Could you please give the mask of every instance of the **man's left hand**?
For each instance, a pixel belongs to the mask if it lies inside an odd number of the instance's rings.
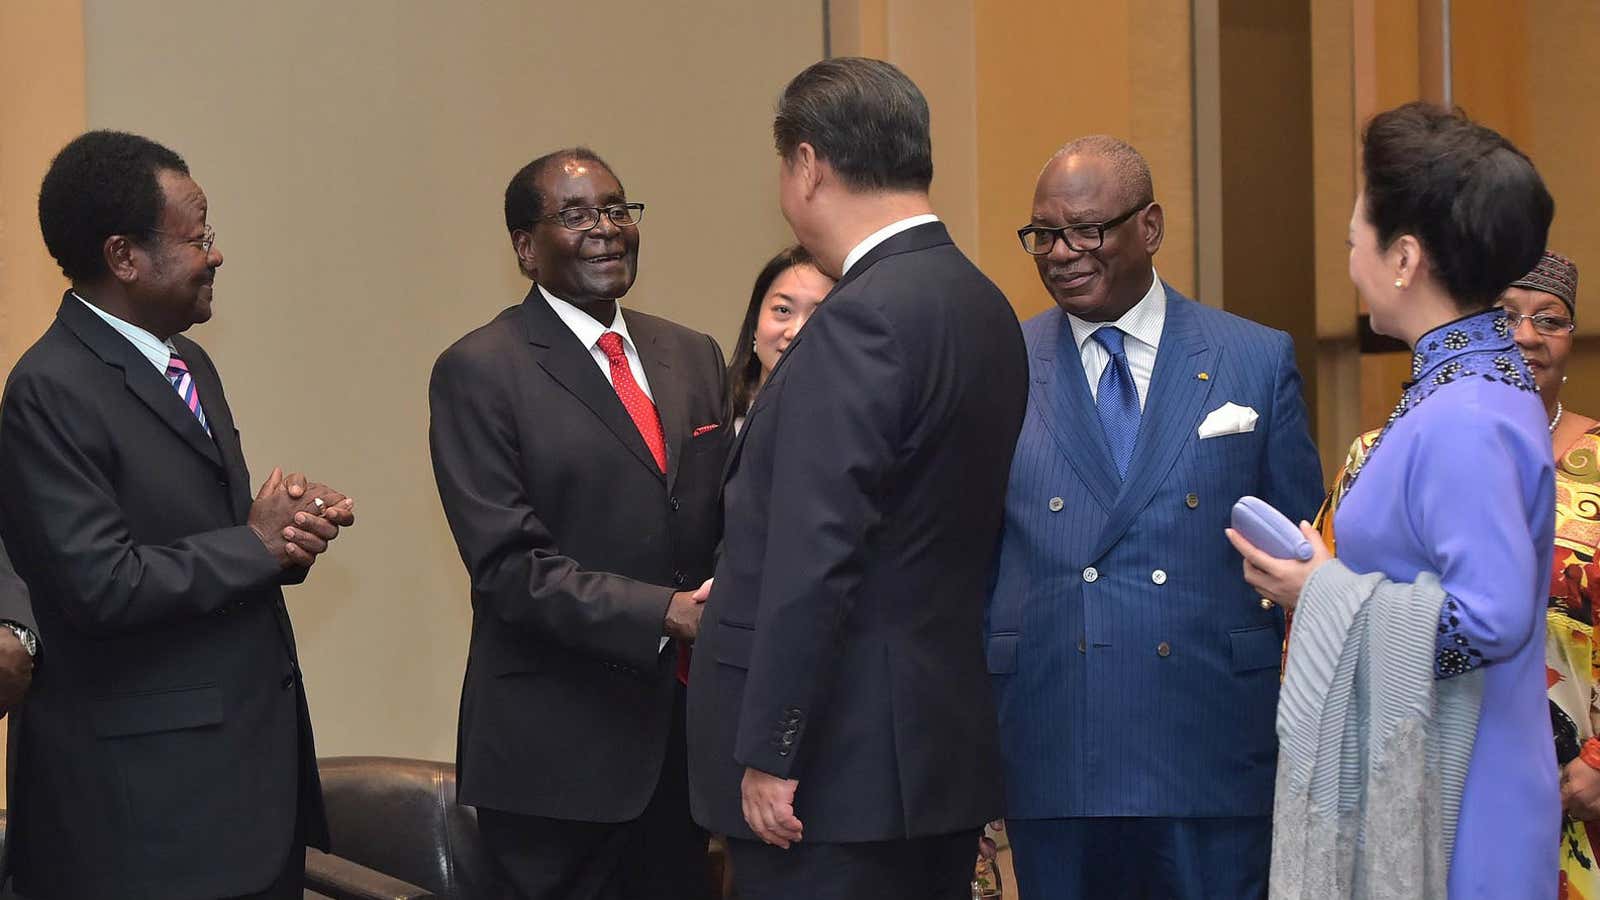
[[[1225,529],[1226,536],[1243,558],[1243,572],[1246,582],[1265,598],[1290,611],[1295,608],[1305,582],[1314,570],[1333,557],[1320,534],[1303,520],[1299,526],[1302,534],[1310,542],[1313,549],[1312,559],[1306,561],[1278,559],[1256,547],[1232,528]]]
[[[753,768],[746,768],[741,785],[741,795],[744,818],[751,829],[764,842],[785,849],[802,839],[803,825],[794,812],[794,798],[798,784],[798,780],[782,778]]]
[[[30,685],[33,668],[33,659],[23,647],[21,641],[10,629],[0,628],[0,714],[22,701]]]

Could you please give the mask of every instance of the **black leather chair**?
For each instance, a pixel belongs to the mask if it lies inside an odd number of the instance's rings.
[[[305,888],[335,900],[418,900],[427,896],[444,900],[473,900],[490,896],[491,862],[479,840],[475,809],[457,804],[454,766],[448,763],[383,757],[333,757],[318,761],[335,856],[312,850],[307,853]]]

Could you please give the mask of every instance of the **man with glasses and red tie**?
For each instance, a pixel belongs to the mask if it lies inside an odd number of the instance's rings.
[[[566,900],[707,897],[706,834],[689,818],[684,740],[684,680],[720,529],[719,482],[730,429],[722,420],[725,358],[711,337],[619,305],[635,280],[643,204],[630,202],[611,168],[589,149],[572,147],[535,159],[512,178],[505,195],[505,220],[520,267],[535,283],[524,299],[446,349],[434,368],[430,388],[430,445],[440,497],[470,578],[473,625],[461,703],[458,742],[458,796],[477,808],[483,837],[509,896]]]
[[[1020,893],[1026,897],[1266,897],[1276,750],[1274,727],[1283,619],[1243,581],[1241,560],[1224,537],[1232,505],[1244,495],[1261,497],[1295,520],[1312,516],[1322,495],[1319,461],[1310,434],[1290,337],[1188,299],[1160,280],[1151,264],[1165,230],[1148,166],[1138,151],[1120,140],[1099,135],[1071,142],[1050,160],[1038,178],[1030,223],[1018,233],[1056,307],[1025,322],[1031,400],[1010,471],[1003,538],[987,615],[987,661],[998,700],[1010,836]]]
[[[275,469],[253,500],[238,433],[215,366],[200,346],[180,333],[211,318],[214,277],[223,260],[206,220],[207,200],[177,153],[137,135],[97,130],[76,138],[56,156],[39,189],[39,218],[44,241],[71,283],[53,323],[12,369],[0,409],[0,534],[30,594],[37,625],[39,662],[26,703],[14,709],[6,864],[17,891],[28,898],[299,898],[305,845],[327,847],[327,832],[306,701],[281,585],[302,582],[315,558],[353,517],[353,500]]]

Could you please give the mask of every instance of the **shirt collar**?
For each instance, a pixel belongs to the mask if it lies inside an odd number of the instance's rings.
[[[82,303],[126,339],[161,372],[165,375],[175,351],[175,347],[170,340],[164,341],[145,329],[128,322],[101,309],[84,298],[74,290],[70,292],[72,296]]]
[[[537,285],[539,292],[557,315],[587,349],[594,350],[601,336],[609,331],[620,335],[626,347],[632,348],[637,356],[638,351],[627,328],[626,320],[621,311],[620,301],[617,305],[616,313],[610,326],[603,325],[591,316],[573,304],[554,295],[541,285]]]
[[[1092,322],[1067,314],[1075,342],[1080,352],[1094,332],[1105,326],[1116,326],[1129,337],[1153,349],[1158,347],[1164,324],[1166,308],[1166,294],[1160,276],[1152,269],[1152,284],[1144,296],[1116,322]]]
[[[842,266],[841,277],[851,269],[853,265],[879,244],[902,232],[921,225],[940,221],[936,215],[929,213],[898,220],[876,231],[857,244],[846,257]]]

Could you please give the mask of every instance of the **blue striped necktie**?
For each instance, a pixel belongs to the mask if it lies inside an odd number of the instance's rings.
[[[1114,326],[1104,326],[1094,332],[1092,337],[1111,356],[1099,379],[1096,394],[1096,406],[1110,452],[1120,477],[1125,478],[1132,458],[1140,425],[1141,413],[1137,391],[1125,352],[1123,332]]]
[[[202,407],[195,382],[186,363],[174,352],[170,358],[166,373],[167,377],[183,402],[194,415],[209,436],[211,432]]]

